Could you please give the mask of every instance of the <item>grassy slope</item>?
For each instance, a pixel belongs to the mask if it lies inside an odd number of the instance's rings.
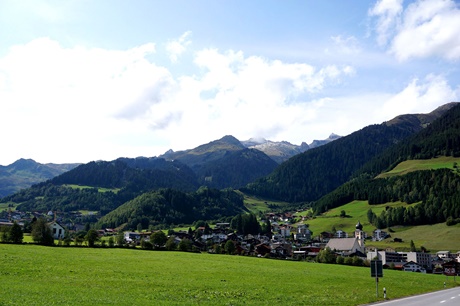
[[[454,169],[454,163],[460,164],[460,158],[450,157],[439,157],[434,159],[422,160],[410,160],[399,163],[395,168],[389,171],[378,176],[378,178],[382,178],[397,175],[403,175],[410,172],[422,170],[441,169],[446,168],[450,169]]]
[[[331,210],[313,219],[306,221],[310,226],[310,230],[316,235],[324,231],[331,231],[332,227],[335,226],[336,230],[342,230],[349,233],[354,232],[357,222],[360,221],[363,226],[363,230],[368,233],[371,234],[375,227],[369,224],[367,217],[367,211],[371,208],[378,216],[383,209],[387,206],[394,207],[402,206],[407,204],[401,202],[389,203],[378,205],[369,205],[367,201],[354,201],[347,204]],[[341,210],[345,210],[347,218],[339,218]]]
[[[244,197],[244,204],[247,209],[251,212],[257,215],[260,212],[268,212],[272,210],[267,206],[270,205],[275,205],[281,208],[288,204],[285,202],[277,201],[261,199],[261,198],[250,196],[237,191],[239,193],[243,195]]]
[[[460,250],[460,224],[453,226],[448,226],[444,223],[439,224],[408,227],[399,227],[393,228],[396,232],[391,234],[393,237],[380,242],[367,242],[365,246],[374,246],[380,249],[389,247],[398,250],[410,250],[410,240],[413,240],[416,247],[418,249],[422,246],[426,247],[428,251],[433,252],[444,250],[448,250],[455,253]],[[396,237],[403,239],[403,243],[395,243],[391,241]]]
[[[146,251],[127,249],[54,248],[31,245],[8,245],[0,244],[1,259],[0,264],[0,305],[190,305],[357,305],[376,301],[374,280],[370,276],[369,268],[274,260],[250,257],[171,252]],[[446,277],[439,275],[431,275],[385,270],[384,275],[379,284],[380,288],[387,287],[388,298],[393,298],[442,289]],[[459,285],[449,278],[448,287]]]
[[[381,242],[367,242],[366,246],[375,246],[381,249],[388,247],[398,250],[410,250],[410,240],[413,240],[417,248],[423,246],[432,251],[447,250],[458,252],[460,249],[460,224],[448,227],[443,223],[441,224],[420,226],[400,227],[394,227],[395,233],[391,233],[392,237]],[[395,207],[406,204],[400,202],[377,205],[370,205],[365,201],[355,201],[329,211],[313,220],[307,221],[315,236],[323,231],[330,231],[334,225],[337,230],[341,229],[347,232],[354,232],[354,227],[358,220],[362,223],[365,231],[370,235],[375,228],[367,222],[367,212],[370,207],[378,215],[387,206]],[[448,157],[440,157],[435,159],[423,160],[411,160],[402,162],[390,171],[382,174],[378,177],[387,177],[395,175],[403,175],[409,172],[414,171],[446,168],[450,169],[454,169],[454,163],[460,164],[460,158]],[[352,218],[339,218],[340,210],[344,210]],[[404,243],[396,243],[392,242],[394,237],[402,238]]]

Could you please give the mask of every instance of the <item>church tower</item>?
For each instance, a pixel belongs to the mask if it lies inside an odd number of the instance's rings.
[[[362,252],[364,253],[365,249],[364,241],[365,237],[365,233],[364,233],[362,224],[361,224],[359,220],[355,228],[355,237],[357,240]]]

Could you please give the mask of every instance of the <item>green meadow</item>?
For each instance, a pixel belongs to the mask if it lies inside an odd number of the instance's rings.
[[[247,209],[252,213],[257,214],[262,211],[262,213],[271,211],[271,208],[268,206],[271,205],[281,208],[284,206],[288,205],[288,203],[279,201],[268,200],[259,198],[252,196],[246,195],[239,191],[236,192],[240,193],[244,198],[244,204]]]
[[[295,305],[358,305],[382,300],[381,288],[386,287],[389,299],[442,289],[446,276],[386,270],[379,283],[379,298],[376,297],[375,279],[370,278],[370,268],[269,259],[252,257],[173,252],[149,251],[130,249],[104,248],[48,247],[33,245],[14,245],[0,244],[0,305]],[[458,286],[452,278],[447,281],[448,287]]]
[[[367,213],[370,208],[378,216],[387,206],[392,207],[407,206],[407,204],[400,202],[387,203],[378,205],[369,205],[367,201],[354,201],[337,208],[332,209],[327,212],[305,222],[310,225],[310,229],[316,235],[324,231],[331,231],[332,227],[334,227],[338,230],[342,230],[346,232],[353,232],[358,221],[363,225],[363,230],[367,232],[371,232],[376,228],[368,222]],[[339,216],[342,210],[346,212],[346,217],[342,218]]]
[[[84,186],[73,184],[65,184],[62,186],[76,189],[93,189],[96,187],[88,186]],[[119,193],[117,192],[121,189],[119,188],[109,188],[97,187],[98,192],[108,192]]]
[[[456,157],[444,156],[436,158],[423,160],[408,160],[400,163],[394,168],[390,171],[380,174],[377,178],[383,178],[391,176],[399,175],[403,175],[413,171],[428,170],[444,169],[445,168],[455,170],[454,165],[460,164],[460,158]]]
[[[413,240],[416,247],[418,249],[423,246],[432,253],[438,251],[447,250],[455,253],[460,250],[460,224],[452,226],[448,226],[444,223],[439,224],[418,226],[407,226],[409,227],[400,226],[391,228],[395,233],[391,233],[392,237],[379,242],[371,242],[373,241],[366,242],[366,246],[374,246],[380,249],[384,249],[388,247],[392,248],[398,251],[410,250],[410,240]],[[394,237],[402,238],[403,242],[401,243],[392,242]]]

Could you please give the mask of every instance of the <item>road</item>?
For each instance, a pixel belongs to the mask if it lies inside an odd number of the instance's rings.
[[[436,305],[443,306],[460,305],[460,287],[448,289],[430,293],[394,300],[387,301],[380,303],[374,304],[380,306],[429,306]]]

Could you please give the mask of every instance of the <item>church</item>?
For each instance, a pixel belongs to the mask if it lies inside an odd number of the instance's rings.
[[[365,256],[365,242],[364,244],[365,235],[362,224],[358,221],[355,228],[354,237],[352,238],[336,238],[330,239],[325,248],[329,248],[333,251],[343,256],[349,256],[355,254],[359,256]]]

